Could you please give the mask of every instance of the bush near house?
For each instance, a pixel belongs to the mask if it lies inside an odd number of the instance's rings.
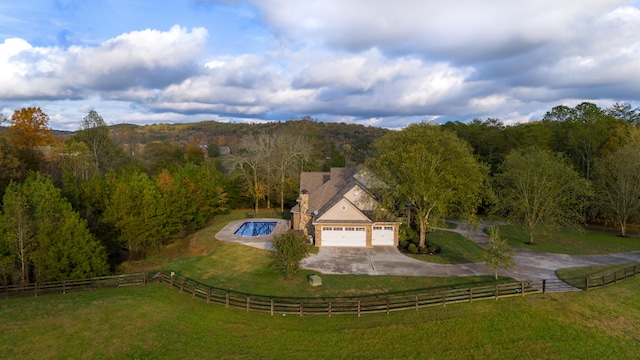
[[[299,271],[299,262],[309,254],[309,246],[305,236],[301,233],[290,231],[288,232],[274,237],[273,246],[275,250],[273,254],[273,260],[272,264],[276,269],[280,271],[284,279],[291,279]]]

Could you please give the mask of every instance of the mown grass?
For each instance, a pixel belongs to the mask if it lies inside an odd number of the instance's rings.
[[[336,296],[345,296],[387,292],[396,292],[435,287],[465,287],[494,282],[490,276],[442,278],[435,277],[347,275],[334,275],[320,274],[323,285],[319,287],[311,287],[308,283],[307,276],[317,272],[302,270],[291,280],[283,280],[279,272],[270,266],[271,259],[270,252],[233,243],[217,242],[209,255],[201,257],[178,259],[167,263],[168,268],[182,275],[193,278],[205,284],[222,288],[259,295],[311,297]]]
[[[549,230],[544,233],[534,235],[534,245],[528,245],[529,239],[526,227],[518,225],[503,225],[499,227],[501,237],[507,240],[510,245],[539,251],[557,253],[576,255],[589,255],[602,254],[640,250],[640,238],[632,237],[622,237],[609,233],[593,231],[579,231],[572,229]]]
[[[40,359],[64,358],[83,359],[194,359],[198,358],[217,359],[341,359],[345,358],[378,359],[633,359],[640,353],[640,276],[607,288],[587,292],[532,296],[469,303],[384,314],[367,314],[359,318],[355,316],[273,316],[230,309],[196,300],[160,285],[153,285],[0,301],[0,353],[4,359]]]
[[[480,262],[482,254],[482,249],[471,240],[457,233],[443,230],[436,230],[426,235],[426,241],[433,245],[438,246],[442,249],[441,253],[436,255],[416,255],[408,254],[410,257],[427,262],[442,264],[458,264]]]

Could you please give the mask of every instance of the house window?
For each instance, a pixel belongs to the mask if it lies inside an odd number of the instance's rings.
[[[346,211],[347,210],[347,206],[345,205],[343,205],[339,208],[343,211]]]
[[[334,229],[331,227],[323,227],[322,230],[325,231],[331,231]]]
[[[355,231],[365,231],[367,230],[363,227],[359,227],[355,228]]]
[[[346,226],[345,231],[355,231],[355,228],[353,227],[347,227]]]
[[[343,228],[341,227],[333,227],[333,230],[336,231],[343,231]]]
[[[385,230],[393,231],[395,229],[391,226],[385,226],[384,229]]]
[[[382,227],[380,226],[375,226],[374,225],[373,230],[382,230]]]

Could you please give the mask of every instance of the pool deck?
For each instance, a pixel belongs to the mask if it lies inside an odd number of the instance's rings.
[[[290,229],[289,220],[268,218],[256,218],[254,219],[245,219],[232,221],[216,234],[215,238],[221,241],[239,243],[257,248],[268,250],[273,250],[272,243],[275,235],[282,234]],[[234,233],[244,222],[277,222],[276,226],[271,234],[249,237],[235,235]]]

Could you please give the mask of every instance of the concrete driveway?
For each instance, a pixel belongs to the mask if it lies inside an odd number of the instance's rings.
[[[492,275],[495,273],[482,263],[474,263],[450,265],[429,263],[414,259],[404,255],[396,247],[356,248],[335,248],[322,247],[317,255],[313,254],[301,261],[301,267],[325,274],[353,274],[376,275],[419,276],[439,277]],[[555,272],[560,269],[565,268],[635,262],[640,262],[640,251],[601,255],[570,255],[541,252],[525,249],[514,248],[515,252],[514,259],[516,266],[506,271],[500,271],[500,275],[508,276],[521,281],[548,279],[546,280],[558,279]],[[458,232],[464,236],[468,236],[481,247],[486,246],[488,236],[480,229],[471,231],[463,226],[458,226],[458,228],[450,231]]]
[[[374,275],[421,276],[443,277],[460,276],[470,276],[492,274],[491,270],[481,263],[476,263],[449,265],[435,264],[413,259],[403,254],[395,247],[356,248],[324,247],[319,249],[319,254],[312,254],[301,261],[301,267],[327,274],[351,274]]]

